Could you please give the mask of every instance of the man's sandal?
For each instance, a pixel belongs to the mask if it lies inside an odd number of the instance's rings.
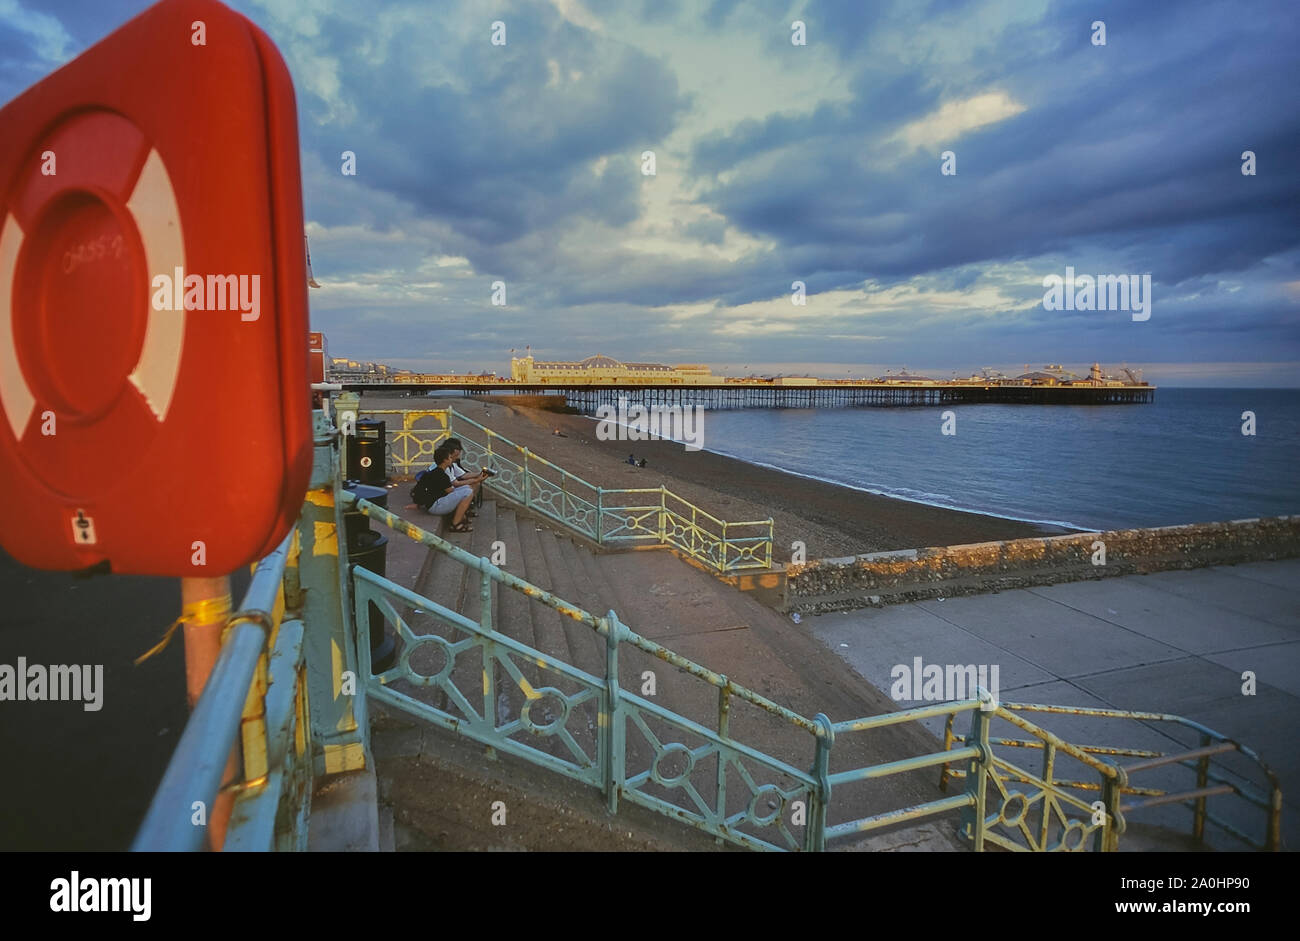
[[[463,521],[461,523],[452,525],[450,530],[455,533],[472,533],[473,531],[472,527],[467,522]]]

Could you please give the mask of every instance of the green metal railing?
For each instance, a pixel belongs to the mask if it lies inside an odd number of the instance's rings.
[[[368,502],[343,495],[358,510],[478,573],[480,614],[476,620],[358,568],[353,573],[360,651],[368,651],[366,607],[374,604],[399,636],[403,650],[395,667],[370,680],[369,696],[437,725],[602,790],[611,812],[625,799],[747,848],[823,850],[827,842],[938,814],[961,811],[960,833],[976,851],[990,845],[1027,851],[1115,850],[1126,824],[1120,796],[1129,792],[1127,770],[1038,726],[1019,713],[1071,711],[1064,707],[998,704],[982,689],[979,698],[836,723],[821,714],[806,718],[630,630],[613,611],[598,617]],[[494,584],[519,593],[593,630],[606,641],[605,672],[599,676],[550,657],[498,631],[492,622]],[[708,727],[625,689],[619,678],[619,652],[624,645],[644,652],[717,689],[716,721]],[[934,753],[832,773],[829,762],[837,737],[949,715],[949,737]],[[861,816],[852,813],[870,801],[850,790],[854,785],[943,765],[946,777],[965,776],[964,793],[911,807]],[[751,747],[730,734],[729,719],[733,701],[744,701],[806,735],[812,753],[806,767]],[[995,753],[988,726],[997,717],[1023,730],[1050,758],[1044,775],[1036,775]],[[1079,798],[1076,782],[1055,781],[1051,766],[1058,754],[1071,757],[1095,773],[1099,802]],[[954,748],[950,722],[962,712],[971,714],[971,732]],[[422,673],[411,662],[423,648],[436,653],[440,667]],[[522,695],[523,707],[512,710],[507,690]],[[629,757],[629,744],[639,745],[639,763]],[[434,703],[416,694],[422,689],[435,693]],[[830,823],[831,809],[848,819]],[[579,714],[587,710],[586,732]],[[362,674],[370,675],[363,653]],[[1277,830],[1276,811],[1268,827]],[[1280,789],[1273,804],[1280,811]]]
[[[1167,805],[1179,805],[1192,813],[1191,837],[1204,842],[1208,823],[1249,847],[1272,852],[1281,848],[1281,824],[1282,790],[1277,776],[1255,751],[1199,723],[1173,714],[1085,707],[1073,707],[1007,703],[1004,708],[1015,712],[1053,714],[1095,719],[1120,719],[1134,722],[1167,723],[1192,731],[1198,740],[1198,746],[1167,751],[1100,745],[1074,746],[1066,753],[1093,767],[1101,755],[1114,759],[1140,759],[1115,766],[1121,773],[1101,782],[1056,779],[1058,758],[1063,751],[1059,743],[1040,737],[1036,739],[994,738],[988,741],[993,748],[1042,751],[1041,777],[1037,777],[999,757],[994,760],[1003,773],[1002,793],[1013,782],[1043,782],[1061,792],[1102,792],[1109,812],[1113,798],[1120,813],[1121,831],[1123,815]],[[1255,816],[1263,820],[1262,837],[1253,836],[1231,821],[1208,810],[1209,797],[1237,797],[1234,806],[1239,817]],[[1195,779],[1177,790],[1131,784],[1129,778],[1164,768],[1190,773]],[[969,739],[952,732],[956,713],[949,713],[945,728],[944,745],[957,754]],[[964,770],[950,770],[946,765],[940,777],[940,788],[946,790],[948,778],[965,778]],[[1215,761],[1216,757],[1239,755],[1241,767],[1234,771]],[[1262,779],[1262,790],[1243,775],[1248,769]],[[1038,728],[1026,722],[1016,722],[1023,730]],[[1082,802],[1072,796],[1071,802],[1082,807]]]
[[[746,702],[815,738],[830,724],[826,717],[806,718],[628,629],[612,611],[600,618],[368,502],[346,494],[342,498],[367,515],[479,572],[480,618],[476,621],[362,569],[353,569],[355,606],[360,613],[373,604],[396,631],[403,647],[395,667],[370,680],[369,697],[604,791],[611,813],[626,799],[743,846],[759,849],[796,849],[801,845],[779,812],[795,800],[807,800],[815,813],[819,790],[811,774],[732,738],[727,728],[734,701]],[[491,618],[493,584],[511,589],[593,630],[606,640],[605,675],[595,675],[548,656],[494,629]],[[625,689],[618,679],[620,649],[636,648],[717,690],[716,725],[706,726]],[[523,698],[523,707],[502,716],[499,681],[503,677]],[[422,674],[411,663],[425,648],[437,654],[441,668]],[[358,650],[363,651],[362,674],[368,676],[368,618],[358,617]],[[414,612],[449,629],[449,636],[415,631]],[[638,768],[627,764],[629,732],[647,761]],[[442,705],[421,700],[415,690],[436,689]],[[709,785],[697,785],[695,771],[712,765]],[[771,800],[779,805],[775,814],[760,808]],[[404,680],[413,691],[394,688]]]
[[[357,409],[359,414],[371,416],[401,416],[401,427],[386,432],[389,467],[394,476],[411,476],[430,465],[436,446],[449,437],[460,438],[470,463],[495,469],[498,474],[484,484],[491,492],[546,517],[603,546],[638,546],[673,548],[713,570],[723,573],[751,569],[771,569],[773,519],[730,523],[716,517],[662,486],[658,488],[610,489],[598,487],[451,408],[418,410]],[[432,421],[433,427],[416,427],[419,421]]]

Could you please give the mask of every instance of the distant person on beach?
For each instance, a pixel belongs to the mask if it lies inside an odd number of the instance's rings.
[[[642,458],[637,462],[637,466],[641,468],[645,468],[647,464],[646,458]]]
[[[633,466],[636,466],[636,460],[633,454],[629,453],[626,463]]]
[[[474,488],[467,485],[457,485],[451,470],[454,450],[445,443],[434,452],[435,465],[420,475],[412,492],[413,503],[433,515],[452,515],[451,530],[457,533],[469,533],[473,530],[465,518],[475,494]]]

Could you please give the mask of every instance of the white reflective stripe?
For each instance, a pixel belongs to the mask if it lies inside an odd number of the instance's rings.
[[[141,393],[159,421],[163,420],[169,408],[179,373],[185,326],[186,310],[154,310],[152,279],[162,273],[171,279],[176,271],[185,267],[184,244],[179,211],[168,174],[156,150],[151,150],[127,206],[133,216],[144,247],[146,263],[148,320],[140,358],[129,378]]]
[[[24,235],[16,219],[7,214],[0,224],[0,397],[6,417],[16,439],[21,439],[35,405],[35,400],[22,373],[17,354],[14,332],[12,301],[16,264]]]

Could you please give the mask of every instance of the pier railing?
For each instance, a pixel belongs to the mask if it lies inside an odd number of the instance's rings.
[[[1041,770],[1038,778],[998,756],[993,760],[1005,773],[1000,788],[1004,804],[1016,782],[1045,782],[1080,807],[1087,798],[1078,798],[1079,793],[1103,796],[1108,809],[1116,803],[1123,833],[1123,817],[1167,806],[1182,807],[1191,814],[1190,837],[1199,842],[1206,839],[1207,823],[1250,848],[1273,851],[1281,848],[1280,816],[1283,796],[1278,778],[1256,752],[1214,730],[1178,715],[1139,711],[1030,704],[1005,704],[1004,709],[1014,712],[1069,716],[1079,725],[1097,725],[1099,720],[1122,720],[1128,723],[1158,723],[1174,727],[1160,738],[1177,743],[1171,732],[1186,730],[1196,742],[1183,746],[1159,750],[1110,745],[1072,746],[1067,752],[1059,742],[1036,737],[1024,738],[995,737],[988,740],[989,745],[1006,753],[1041,751]],[[1104,755],[1119,772],[1110,781],[1059,779],[1061,759],[1068,757],[1093,768]],[[945,728],[945,747],[960,755],[970,739],[952,731],[956,712],[949,712]],[[945,765],[940,777],[940,789],[946,788],[949,779],[963,779],[968,772]],[[1038,729],[1025,719],[1012,723],[1027,732]],[[1039,810],[1045,821],[1050,806],[1046,801]],[[1224,812],[1214,813],[1209,804],[1210,798],[1219,798],[1214,807]],[[1141,775],[1141,784],[1129,779]]]
[[[429,466],[438,444],[450,437],[457,437],[465,447],[467,462],[495,469],[498,473],[484,485],[490,491],[550,519],[603,546],[637,546],[673,548],[716,571],[724,573],[749,569],[766,569],[772,567],[772,519],[729,523],[665,488],[601,488],[451,408],[416,410],[359,409],[359,414],[379,417],[400,416],[400,425],[386,432],[389,467],[393,476],[408,477]]]

